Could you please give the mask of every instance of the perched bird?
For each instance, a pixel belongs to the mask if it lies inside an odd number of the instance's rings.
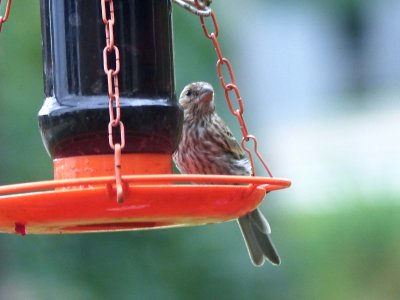
[[[209,83],[201,82],[196,82],[188,85],[184,88],[180,96],[179,102],[184,111],[184,116],[182,138],[177,150],[173,155],[173,159],[180,172],[186,174],[208,174],[231,175],[251,175],[251,165],[244,152],[236,140],[228,127],[215,111],[214,96],[214,92],[213,88]],[[258,209],[257,209],[238,219],[239,225],[244,238],[251,258],[254,265],[259,266],[263,265],[266,256],[273,264],[280,264],[280,259],[270,237],[270,227],[266,219]]]

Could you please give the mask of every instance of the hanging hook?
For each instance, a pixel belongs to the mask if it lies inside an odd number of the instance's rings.
[[[4,11],[4,16],[1,16],[0,14],[0,31],[1,33],[2,26],[8,19],[11,7],[11,4],[12,0],[8,0],[6,4],[5,13]],[[1,4],[1,0],[0,0],[0,4]]]
[[[117,202],[122,204],[123,200],[124,191],[123,187],[121,173],[121,145],[118,143],[114,145],[115,149],[115,172],[116,184],[117,198]]]
[[[212,1],[210,0],[198,1],[198,6],[196,5],[196,1],[192,0],[172,0],[174,3],[180,6],[190,12],[198,16],[207,17],[211,15],[212,11],[208,6],[210,5]]]

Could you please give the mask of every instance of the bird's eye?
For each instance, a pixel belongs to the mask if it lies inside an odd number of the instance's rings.
[[[186,91],[186,96],[189,96],[189,98],[192,94],[192,89],[191,91],[190,89]]]

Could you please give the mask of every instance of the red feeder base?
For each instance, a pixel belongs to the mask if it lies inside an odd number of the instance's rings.
[[[221,222],[237,218],[256,208],[264,198],[266,192],[289,187],[291,183],[287,180],[267,177],[198,175],[123,175],[122,179],[124,186],[124,201],[121,205],[117,203],[113,176],[68,179],[11,185],[0,187],[0,232],[26,234],[80,233],[87,232],[133,230],[167,227],[197,225]]]

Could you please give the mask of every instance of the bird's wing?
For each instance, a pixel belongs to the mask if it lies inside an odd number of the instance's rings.
[[[219,119],[217,123],[218,124],[219,124],[221,132],[223,135],[223,140],[227,142],[226,149],[224,149],[228,152],[231,152],[236,158],[241,159],[245,157],[245,153],[233,135],[231,131],[224,121],[218,116],[215,116]]]

